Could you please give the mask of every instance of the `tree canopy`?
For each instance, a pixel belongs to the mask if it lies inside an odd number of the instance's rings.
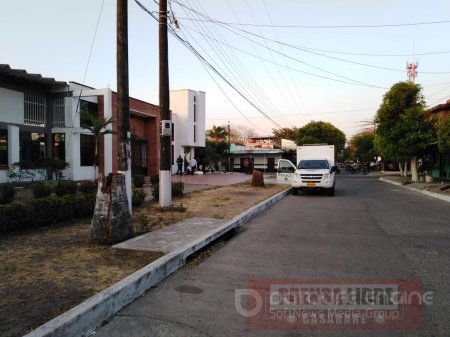
[[[406,161],[415,156],[421,155],[424,151],[434,139],[434,123],[429,113],[425,108],[425,104],[421,90],[421,86],[411,82],[400,82],[393,85],[385,95],[376,116],[376,120],[377,126],[375,138],[375,146],[377,151],[386,159],[398,161]]]
[[[374,131],[363,131],[358,133],[351,137],[349,141],[348,150],[350,159],[357,160],[365,162],[373,160],[376,155],[376,152],[374,146],[374,140],[375,136]]]
[[[228,133],[228,132],[225,127],[213,125],[211,129],[206,131],[206,135],[208,139],[209,140],[216,143],[225,142],[227,141]]]
[[[437,129],[437,137],[438,145],[439,149],[441,152],[450,151],[450,115],[447,115],[447,116],[440,119],[439,122]]]
[[[346,137],[344,133],[332,124],[328,122],[318,121],[313,121],[298,129],[297,135],[295,141],[297,145],[312,144],[317,144],[321,143],[333,145],[335,146],[335,150],[338,151],[345,148]]]
[[[272,129],[272,132],[274,136],[280,139],[286,139],[290,140],[295,141],[296,138],[299,130],[297,127],[293,127],[289,128],[285,127],[285,128],[276,129]]]

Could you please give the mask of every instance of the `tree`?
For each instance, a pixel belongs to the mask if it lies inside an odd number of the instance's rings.
[[[312,121],[299,129],[295,141],[297,145],[312,144],[327,144],[335,146],[335,152],[337,153],[345,148],[346,137],[344,133],[329,122],[317,121]]]
[[[231,125],[230,130],[230,143],[239,144],[240,144],[244,145],[248,138],[256,137],[257,133],[254,129],[247,126],[241,125]]]
[[[223,142],[227,142],[228,132],[225,128],[221,126],[217,126],[213,125],[213,127],[209,130],[207,130],[206,135],[208,139],[209,140],[216,143]]]
[[[349,157],[354,160],[360,160],[358,161],[368,162],[372,160],[376,155],[374,144],[374,140],[375,136],[374,131],[361,131],[350,138],[348,147]]]
[[[377,127],[375,137],[375,147],[377,151],[385,159],[395,160],[401,163],[410,161],[411,165],[412,181],[414,182],[418,181],[417,164],[417,157],[423,154],[435,137],[435,133],[434,122],[429,112],[425,110],[425,104],[421,90],[421,86],[411,82],[398,82],[392,86],[390,90],[384,95],[382,103],[377,113],[376,118]],[[401,170],[402,175],[406,175],[406,170]]]
[[[94,138],[95,142],[95,151],[94,172],[98,163],[98,155],[100,144],[100,140],[105,134],[111,134],[115,133],[108,126],[112,124],[112,117],[106,118],[108,119],[102,118],[98,118],[88,112],[83,112],[83,110],[80,114],[81,118],[81,127],[90,131]]]
[[[276,129],[272,129],[272,132],[274,136],[280,139],[286,139],[294,141],[296,139],[298,132],[299,129],[297,127],[293,127],[289,128],[285,127],[285,128]]]
[[[450,151],[450,115],[441,118],[439,121],[437,129],[437,138],[439,150],[442,152]]]

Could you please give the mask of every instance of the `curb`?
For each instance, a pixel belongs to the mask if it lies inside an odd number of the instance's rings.
[[[396,182],[380,177],[379,180],[393,185],[399,186],[406,189],[424,194],[429,196],[435,198],[448,202],[450,202],[450,196],[443,195],[438,193],[422,190],[417,189],[404,185],[401,183]]]
[[[291,190],[290,186],[285,190],[243,212],[213,231],[200,237],[196,240],[167,254],[123,279],[115,284],[91,297],[75,307],[51,320],[24,336],[25,337],[63,337],[78,336],[85,337],[89,336],[105,321],[145,292],[184,265],[187,257],[229,231],[238,228],[289,194]]]

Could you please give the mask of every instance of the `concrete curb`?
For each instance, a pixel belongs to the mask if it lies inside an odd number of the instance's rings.
[[[42,325],[23,337],[63,337],[88,336],[107,319],[155,285],[184,265],[187,257],[229,231],[241,226],[272,205],[284,198],[291,191],[290,187],[285,190],[258,204],[247,210],[213,231],[182,247],[172,252],[167,254],[150,264],[133,273],[112,286],[91,297],[72,309]]]
[[[437,193],[424,190],[421,190],[410,187],[401,183],[389,180],[382,177],[380,177],[379,180],[393,185],[399,186],[406,189],[424,194],[447,202],[450,202],[450,196],[448,196]]]

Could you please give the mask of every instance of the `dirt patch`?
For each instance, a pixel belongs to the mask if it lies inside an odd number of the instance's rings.
[[[162,256],[161,252],[141,252],[115,249],[90,242],[90,219],[58,226],[13,233],[3,234],[0,238],[0,336],[10,337],[21,336],[49,320],[64,312],[88,298]],[[173,202],[175,207],[171,210],[163,210],[153,201],[134,211],[133,224],[136,235],[150,230],[154,230],[191,217],[210,217],[224,219],[231,218],[284,189],[285,186],[269,185],[264,188],[251,187],[248,183],[239,184],[188,193],[183,198],[175,198]]]

